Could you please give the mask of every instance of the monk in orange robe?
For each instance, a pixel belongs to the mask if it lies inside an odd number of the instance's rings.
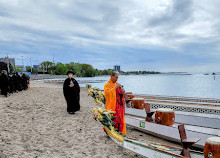
[[[122,86],[121,85],[117,83],[118,77],[118,73],[114,72],[113,72],[109,81],[105,84],[104,88],[105,98],[106,99],[105,104],[105,108],[108,110],[116,111],[116,115],[115,113],[114,116],[117,117],[114,121],[116,123],[115,128],[117,128],[122,134],[126,134],[125,114],[125,103],[124,94],[124,90],[122,90]]]

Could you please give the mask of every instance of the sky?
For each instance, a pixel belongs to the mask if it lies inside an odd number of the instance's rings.
[[[87,63],[93,65],[94,68],[101,69],[113,68],[113,65],[120,65],[122,70],[126,71],[135,70],[149,70],[165,72],[177,71],[190,72],[219,72],[220,64],[220,0],[214,0],[129,0],[37,0],[0,0],[0,57],[8,56],[16,58],[16,64],[21,65],[23,56],[25,65],[35,65],[43,61],[51,61],[67,63],[74,62]]]

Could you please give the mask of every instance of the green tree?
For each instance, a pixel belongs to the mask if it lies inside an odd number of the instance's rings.
[[[112,69],[108,69],[107,72],[108,70],[108,75],[111,75],[113,71]]]
[[[68,70],[67,66],[61,63],[58,63],[56,67],[55,74],[58,75],[65,75],[66,74]]]
[[[45,72],[49,72],[51,74],[56,75],[60,75],[67,74],[65,73],[69,70],[74,72],[76,76],[81,77],[93,77],[99,75],[111,75],[111,74],[113,70],[111,69],[106,70],[102,70],[94,69],[92,65],[88,64],[76,63],[73,62],[65,64],[61,63],[54,64],[54,63],[47,61],[40,63],[41,71]],[[30,69],[29,66],[28,69]]]
[[[18,72],[23,71],[22,69],[18,67],[14,67],[13,70],[14,72]]]
[[[40,63],[41,70],[44,72],[48,72],[48,69],[54,65],[54,63],[49,61],[45,61],[45,62]]]
[[[82,64],[82,71],[81,69],[82,75],[81,73],[82,77],[94,77],[95,75],[95,70],[91,65],[87,64]]]
[[[107,70],[103,70],[103,74],[102,72],[103,75],[108,75],[108,71]]]
[[[74,74],[76,73],[76,65],[71,63],[67,64],[66,65],[68,69],[69,70],[75,73]]]
[[[30,66],[26,66],[26,71],[28,72],[34,72],[35,70]],[[31,71],[31,70],[32,70],[33,71]]]

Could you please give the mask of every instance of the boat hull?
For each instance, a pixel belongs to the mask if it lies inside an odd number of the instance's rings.
[[[126,124],[146,133],[159,137],[163,139],[176,142],[180,142],[180,138],[178,128],[173,126],[165,126],[158,124],[153,123],[151,122],[147,122],[143,119],[141,118],[129,116],[126,115],[125,118]],[[205,144],[206,139],[213,136],[213,135],[202,133],[186,130],[186,133],[189,138],[198,138],[202,139],[192,146],[203,149]]]
[[[195,113],[185,112],[175,111],[175,123],[183,124],[187,125],[191,125],[210,128],[217,129],[219,129],[220,131],[220,126],[219,121],[220,123],[220,117],[219,115],[207,114]],[[126,109],[125,113],[129,115],[133,115],[139,117],[145,118],[146,116],[146,112],[147,111],[138,109],[130,108],[126,108]],[[155,118],[155,115],[153,115],[153,118]]]
[[[185,157],[180,155],[181,151],[181,149],[172,148],[166,147],[161,149],[159,148],[154,147],[154,148],[147,146],[147,144],[141,143],[140,142],[127,139],[125,139],[123,145],[123,147],[129,150],[139,154],[145,157],[150,158],[187,158]],[[203,158],[203,154],[202,153],[190,152],[191,156],[191,158]]]

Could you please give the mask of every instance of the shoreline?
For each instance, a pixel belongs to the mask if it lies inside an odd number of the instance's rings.
[[[30,79],[33,80],[37,80],[52,79],[56,79],[67,78],[67,75],[56,75],[44,74],[40,74],[36,75],[34,74],[30,76]],[[92,78],[101,77],[105,77],[109,75],[99,75],[101,76],[87,77],[80,77],[74,76],[74,78]]]
[[[111,139],[106,136],[102,129],[101,124],[97,121],[93,120],[93,116],[92,107],[99,107],[88,94],[86,88],[81,88],[81,110],[74,115],[69,115],[66,111],[66,104],[62,92],[62,86],[58,84],[54,84],[32,81],[31,84],[31,88],[26,91],[21,91],[23,92],[13,94],[7,98],[0,97],[0,124],[1,128],[0,137],[0,151],[9,158],[22,157],[48,157],[101,157],[121,157],[125,158],[134,157],[141,157],[127,150],[119,148]],[[144,140],[153,141],[168,145],[179,146],[178,144],[172,143],[156,137],[142,133],[130,127],[127,127],[127,137],[132,137],[138,140]]]

